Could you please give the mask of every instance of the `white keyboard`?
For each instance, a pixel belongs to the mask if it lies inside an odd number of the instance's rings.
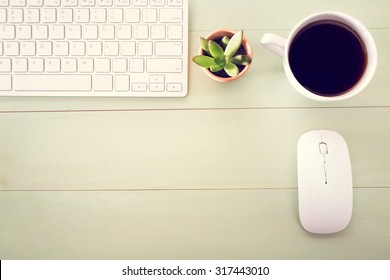
[[[180,97],[187,95],[188,65],[188,0],[0,0],[0,96],[77,96]]]

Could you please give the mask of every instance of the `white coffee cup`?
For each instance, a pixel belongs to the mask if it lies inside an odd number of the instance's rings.
[[[354,96],[363,90],[373,78],[376,69],[377,61],[377,51],[374,39],[366,27],[360,22],[351,16],[343,13],[330,11],[328,12],[321,12],[309,16],[300,21],[292,30],[286,39],[274,34],[264,34],[261,40],[261,44],[267,49],[273,53],[283,57],[284,68],[287,78],[295,89],[304,96],[310,99],[323,102],[344,100],[353,96]],[[292,43],[297,34],[310,24],[319,21],[324,21],[326,20],[338,22],[350,28],[360,39],[365,48],[366,54],[366,67],[359,81],[352,87],[338,95],[332,96],[328,96],[320,95],[309,90],[300,83],[294,75],[291,69],[289,59],[289,52]]]

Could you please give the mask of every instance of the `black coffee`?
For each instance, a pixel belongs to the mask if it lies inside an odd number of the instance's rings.
[[[356,33],[350,28],[340,22],[329,20],[324,20],[310,24],[301,30],[295,37],[291,44],[289,54],[289,61],[292,72],[301,85],[310,91],[318,95],[325,96],[336,96],[344,93],[356,85],[362,76],[365,70],[367,62],[366,48]]]

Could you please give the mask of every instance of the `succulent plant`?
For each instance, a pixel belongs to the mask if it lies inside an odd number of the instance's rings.
[[[202,67],[207,68],[214,73],[220,71],[224,69],[227,74],[231,77],[237,76],[239,73],[239,69],[236,65],[249,65],[251,62],[251,58],[247,55],[236,55],[242,43],[243,36],[243,32],[242,30],[234,34],[230,39],[226,36],[222,38],[221,46],[213,40],[208,40],[204,38],[200,38],[200,45],[204,51],[204,55],[199,55],[195,56],[192,60],[197,64]]]

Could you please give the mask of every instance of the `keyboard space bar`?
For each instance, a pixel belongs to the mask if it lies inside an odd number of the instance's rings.
[[[92,87],[92,80],[91,75],[14,75],[13,80],[13,87],[15,91],[91,91]]]

